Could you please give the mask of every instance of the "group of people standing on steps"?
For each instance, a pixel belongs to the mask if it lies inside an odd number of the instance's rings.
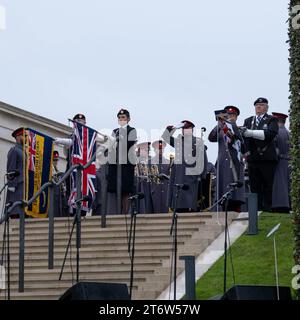
[[[130,126],[131,116],[129,111],[123,108],[117,113],[118,125],[105,144],[102,137],[97,138],[97,151],[96,196],[93,202],[93,214],[100,214],[104,209],[107,214],[130,213],[130,197],[137,194],[144,194],[139,201],[138,212],[143,213],[167,213],[175,209],[179,212],[193,212],[202,211],[210,207],[232,188],[234,188],[229,203],[228,209],[240,212],[245,200],[245,192],[257,193],[259,210],[282,212],[290,212],[290,200],[289,133],[285,126],[287,115],[276,112],[268,115],[269,106],[268,99],[259,97],[254,103],[254,115],[245,119],[242,126],[236,125],[241,112],[236,106],[230,105],[221,110],[214,111],[217,123],[208,136],[209,141],[218,143],[218,157],[215,164],[208,162],[207,150],[202,137],[196,137],[194,123],[185,119],[178,125],[168,125],[158,141],[137,141],[137,130]],[[18,128],[12,134],[17,143],[9,151],[7,157],[7,172],[18,172],[18,175],[8,175],[8,186],[6,203],[12,203],[23,198],[23,128]],[[64,183],[56,192],[57,201],[56,216],[68,215],[68,187]],[[57,164],[60,158],[58,151],[53,152],[53,178],[58,179],[64,174],[58,170]],[[69,139],[55,138],[55,144],[64,146],[67,156],[72,134]],[[121,212],[117,212],[117,196],[118,182],[121,183]],[[86,117],[82,114],[77,114],[72,119],[86,126]],[[173,156],[166,156],[166,146],[174,149]],[[121,166],[121,180],[117,178],[118,166]],[[107,162],[100,161],[104,154]],[[176,136],[177,129],[182,131]],[[154,150],[151,157],[151,146]],[[109,159],[117,159],[116,162]]]

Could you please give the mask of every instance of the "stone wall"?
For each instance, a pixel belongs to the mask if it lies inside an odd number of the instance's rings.
[[[16,107],[7,104],[0,101],[0,190],[4,184],[4,176],[6,172],[7,158],[7,154],[9,150],[14,144],[15,141],[11,134],[17,127],[28,127],[50,136],[53,137],[66,137],[71,133],[71,128],[67,126],[49,119],[40,116]],[[59,170],[65,170],[65,157],[62,148],[55,146],[55,150],[59,152],[61,158],[59,162]],[[2,213],[2,205],[6,195],[3,192],[0,202],[0,217]]]

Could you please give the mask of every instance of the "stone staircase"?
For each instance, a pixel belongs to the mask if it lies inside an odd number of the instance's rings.
[[[18,220],[11,220],[10,248],[11,256],[11,298],[26,300],[57,299],[70,287],[75,284],[76,274],[76,260],[75,231],[73,235],[72,248],[67,259],[62,280],[58,280],[65,251],[73,221],[66,218],[56,218],[55,223],[54,269],[48,271],[48,219],[27,219],[25,227],[25,293],[18,293]],[[130,217],[120,216],[107,216],[107,228],[101,228],[100,217],[86,217],[82,219],[82,245],[80,251],[80,281],[118,283],[126,283],[129,288],[130,272],[130,261],[128,253],[127,237],[130,226]],[[172,238],[169,233],[172,219],[172,214],[146,214],[137,216],[135,259],[133,293],[133,299],[156,299],[162,291],[168,287],[170,279],[170,263],[172,255]],[[220,224],[216,219],[216,213],[183,213],[178,215],[178,255],[192,255],[197,256],[223,231],[224,215],[220,213]],[[178,261],[178,275],[185,269],[182,261]],[[237,215],[233,213],[229,213],[229,222]],[[5,298],[5,292],[0,290],[0,300]],[[0,229],[0,248],[2,248],[2,233]]]

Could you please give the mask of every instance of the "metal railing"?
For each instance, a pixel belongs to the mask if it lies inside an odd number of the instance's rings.
[[[11,215],[16,215],[13,212],[15,208],[20,207],[24,208],[30,206],[46,189],[50,188],[50,200],[51,202],[48,216],[49,220],[48,227],[48,269],[53,269],[54,265],[54,197],[54,187],[58,187],[71,175],[73,171],[77,170],[77,189],[79,186],[81,187],[81,172],[86,169],[94,162],[96,158],[96,154],[94,154],[90,161],[85,165],[78,164],[71,166],[58,182],[53,181],[53,180],[46,183],[27,201],[17,201],[12,204],[7,210],[4,215],[0,220],[0,226],[7,219],[9,219]],[[25,214],[24,210],[20,210],[23,212],[18,214],[20,218],[19,221],[19,285],[18,292],[24,292],[24,269],[25,247]],[[81,189],[79,187],[77,194],[77,200],[81,199]],[[80,225],[80,221],[77,228],[77,232],[81,232]],[[103,214],[102,214],[102,219],[107,217]],[[100,224],[105,227],[105,223]]]

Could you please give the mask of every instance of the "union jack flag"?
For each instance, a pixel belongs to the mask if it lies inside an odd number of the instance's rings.
[[[226,134],[229,132],[230,132],[233,137],[234,137],[234,131],[233,127],[231,123],[227,121],[225,121],[223,125],[224,139],[225,143],[230,144],[232,144],[232,147],[236,150],[238,159],[240,162],[242,157],[241,150],[241,144],[240,140],[236,138],[230,138],[230,136]]]
[[[29,131],[29,160],[28,169],[31,171],[35,171],[35,166],[36,148],[36,135],[33,131]]]
[[[96,142],[97,132],[90,128],[77,122],[73,122],[74,129],[73,140],[73,145],[71,149],[71,165],[80,164],[83,166],[87,164],[91,159],[96,152]],[[82,211],[89,211],[96,194],[95,184],[96,182],[96,164],[94,160],[91,165],[87,168],[82,171],[82,183],[81,187],[82,197],[86,197],[90,199],[90,200],[82,202]],[[76,207],[75,202],[77,198],[76,181],[76,169],[71,176],[71,193],[69,199],[69,206],[74,208]]]

